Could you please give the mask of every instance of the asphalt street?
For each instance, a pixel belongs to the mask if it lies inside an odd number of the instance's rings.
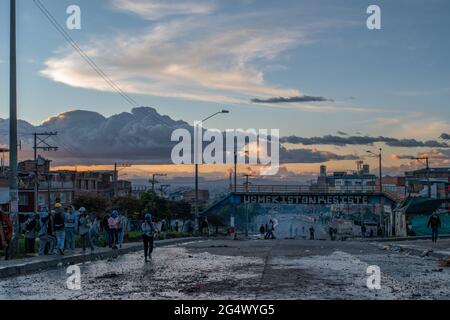
[[[144,263],[143,252],[131,253],[112,260],[87,262],[79,265],[81,273],[81,290],[69,290],[67,286],[68,275],[66,266],[29,275],[0,280],[0,299],[202,299],[352,299],[450,299],[450,268],[440,266],[438,258],[416,254],[433,246],[430,242],[418,242],[415,253],[400,248],[394,243],[376,243],[352,241],[262,240],[206,240],[156,248],[151,263]],[[368,266],[378,266],[381,271],[381,290],[372,290],[367,287]],[[439,244],[439,251],[450,246],[449,239]]]

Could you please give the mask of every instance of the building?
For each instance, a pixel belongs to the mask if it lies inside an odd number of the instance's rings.
[[[371,174],[369,165],[366,165],[359,160],[357,163],[357,170],[352,172],[335,172],[331,174],[327,174],[327,170],[326,166],[321,166],[320,173],[318,178],[317,183],[313,188],[325,189],[326,188],[332,188],[336,190],[361,189],[371,189],[375,190],[375,187],[377,179],[376,175]]]
[[[55,204],[57,199],[59,199],[61,204],[66,205],[70,205],[74,198],[74,175],[69,172],[52,172],[50,171],[39,175],[38,189],[37,202],[37,206],[45,207],[47,208],[51,205]],[[34,212],[35,202],[35,173],[28,173],[21,172],[19,178],[19,211],[22,213]]]
[[[53,171],[50,170],[50,161],[43,158],[38,158],[38,178],[36,179],[36,171],[35,162],[30,160],[19,163],[19,211],[22,213],[29,213],[34,211],[35,205],[35,184],[38,179],[38,185],[37,206],[46,207],[50,207],[55,204],[57,199],[65,206],[71,205],[74,199],[78,196],[84,194],[96,194],[108,198],[116,196],[124,197],[132,195],[132,186],[131,182],[122,180],[114,181],[114,171],[86,171],[80,172],[67,170]]]
[[[426,195],[430,194],[431,198],[439,199],[444,198],[449,198],[450,194],[450,168],[430,168],[428,169],[423,169],[407,172],[405,173],[405,177],[406,193],[414,195]],[[428,188],[430,188],[430,192],[428,192]]]
[[[405,177],[397,176],[384,176],[382,181],[383,181],[382,185],[383,191],[390,194],[396,199],[403,200],[406,196],[407,195],[406,188],[406,181]],[[376,182],[376,186],[379,187],[380,183],[380,179],[378,178]]]

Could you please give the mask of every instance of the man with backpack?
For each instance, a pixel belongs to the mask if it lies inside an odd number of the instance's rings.
[[[437,243],[438,237],[438,232],[440,227],[441,229],[441,222],[438,214],[434,213],[430,216],[427,226],[427,227],[432,229],[432,241],[433,243]]]
[[[56,247],[60,255],[64,255],[65,243],[65,213],[60,203],[56,203],[55,205],[54,224],[55,235],[57,240],[57,245]]]
[[[5,260],[9,260],[10,256],[10,246],[13,235],[13,226],[11,222],[8,214],[1,207],[0,212],[0,248],[4,250],[5,254]]]

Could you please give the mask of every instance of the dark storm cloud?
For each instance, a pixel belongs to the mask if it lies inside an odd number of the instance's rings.
[[[351,160],[357,160],[360,158],[355,155],[338,155],[334,153],[309,149],[298,149],[288,150],[282,147],[281,146],[280,155],[280,163],[321,163],[330,161]]]
[[[450,134],[444,133],[439,137],[442,139],[446,140],[450,140]]]
[[[450,148],[450,145],[446,143],[432,140],[428,141],[419,141],[415,139],[400,139],[389,137],[385,137],[381,136],[377,137],[365,136],[345,136],[328,135],[321,137],[315,137],[309,138],[294,136],[280,138],[281,143],[285,143],[309,145],[333,145],[337,146],[358,145],[372,145],[375,143],[384,143],[389,146],[396,147],[412,148],[419,147],[442,148]]]
[[[288,97],[277,97],[265,99],[260,99],[256,98],[251,100],[251,102],[256,103],[296,103],[317,102],[333,102],[333,100],[322,97],[310,96],[308,96],[304,95],[306,96]]]

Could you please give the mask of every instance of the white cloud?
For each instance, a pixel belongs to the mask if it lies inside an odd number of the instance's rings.
[[[212,13],[216,7],[213,1],[171,0],[113,0],[113,6],[117,9],[130,12],[138,15],[147,20],[159,20],[169,16],[186,15],[202,15]]]
[[[289,27],[278,21],[250,20],[246,17],[226,16],[209,17],[177,19],[173,21],[157,23],[137,36],[122,34],[113,39],[97,39],[85,46],[89,55],[101,66],[108,75],[119,83],[124,90],[133,93],[193,100],[235,103],[248,103],[253,97],[294,96],[302,95],[298,89],[284,88],[267,84],[264,74],[259,65],[275,60],[278,56],[307,39],[304,32],[293,26]],[[66,52],[47,60],[43,75],[55,81],[76,87],[108,91],[112,90],[78,55],[69,48]],[[262,28],[261,23],[267,26]]]

